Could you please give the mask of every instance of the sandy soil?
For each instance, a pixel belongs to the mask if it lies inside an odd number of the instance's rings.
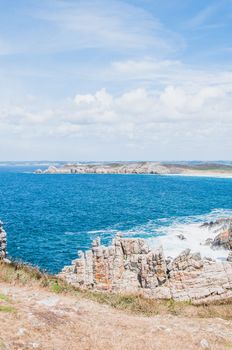
[[[113,309],[107,306],[98,304],[85,299],[63,295],[59,295],[32,287],[19,287],[0,283],[0,306],[9,305],[13,308],[7,312],[0,311],[0,349],[16,350],[21,349],[72,350],[81,349],[118,349],[135,350],[148,349],[167,350],[165,349],[179,350],[186,349],[190,350],[209,349],[221,350],[232,348],[232,321],[227,321],[220,319],[194,319],[169,316],[143,317],[124,313]],[[7,294],[8,300],[3,299]]]

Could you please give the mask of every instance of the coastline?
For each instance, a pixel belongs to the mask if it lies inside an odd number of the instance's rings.
[[[128,175],[158,175],[203,177],[226,178],[232,178],[232,165],[228,165],[221,163],[215,163],[201,162],[197,164],[192,164],[191,162],[181,163],[170,163],[148,162],[134,162],[130,163],[126,162],[118,162],[111,164],[113,163],[90,164],[92,163],[84,164],[66,164],[60,167],[50,166],[44,170],[38,169],[33,173],[38,174],[97,174],[101,175],[106,174],[115,175],[113,174]]]

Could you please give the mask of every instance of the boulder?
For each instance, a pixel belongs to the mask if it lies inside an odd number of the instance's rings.
[[[178,234],[177,237],[181,240],[186,240],[186,237],[182,234]]]
[[[232,262],[232,251],[231,251],[228,256],[227,260],[228,262]]]

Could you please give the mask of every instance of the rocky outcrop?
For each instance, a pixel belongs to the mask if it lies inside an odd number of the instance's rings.
[[[212,243],[212,247],[218,248],[216,247],[222,247],[229,250],[232,250],[232,228],[230,227],[221,233],[216,236]]]
[[[72,267],[65,267],[60,275],[73,284],[89,288],[94,288],[100,290],[132,292],[138,291],[142,288],[147,289],[152,289],[160,286],[166,282],[167,278],[166,269],[167,271],[166,262],[161,248],[155,252],[151,251],[143,239],[123,239],[116,237],[113,241],[111,246],[107,247],[101,246],[99,238],[93,242],[92,250],[85,252],[79,252],[79,258],[73,262]]]
[[[43,171],[39,169],[34,173],[38,174],[168,174],[172,172],[172,171],[177,172],[181,172],[177,168],[173,166],[173,169],[169,169],[168,167],[156,162],[145,162],[125,163],[119,162],[121,163],[111,163],[107,164],[103,163],[97,164],[67,164],[63,166],[58,168],[54,166],[51,166],[47,169]]]
[[[218,235],[213,239],[209,238],[205,241],[205,245],[207,245],[211,246],[211,248],[215,249],[219,248],[223,248],[227,250],[232,250],[232,218],[223,218],[217,220],[213,222],[205,223],[201,226],[207,228],[214,233]]]
[[[0,260],[6,258],[6,233],[4,229],[3,228],[3,224],[0,220]]]
[[[58,167],[52,166],[49,167],[45,170],[38,169],[35,173],[38,174],[177,174],[196,175],[203,176],[201,175],[215,176],[228,176],[232,177],[232,166],[226,166],[223,164],[216,163],[214,164],[204,163],[194,164],[190,162],[184,163],[151,162],[147,161],[142,161],[138,162],[112,162],[108,163],[104,162],[96,163],[79,163],[67,164]]]
[[[178,234],[177,237],[181,240],[186,240],[186,237],[182,234]]]
[[[232,262],[232,251],[231,251],[228,256],[227,259],[227,261]]]
[[[183,300],[195,302],[206,302],[215,300],[232,298],[232,263],[228,262],[217,262],[210,259],[202,259],[199,253],[194,254],[188,249],[183,252],[175,259],[165,259],[162,248],[155,250],[151,250],[143,239],[133,239],[116,237],[113,241],[111,246],[107,247],[101,246],[99,239],[93,242],[92,250],[84,252],[79,252],[79,258],[74,261],[72,265],[63,269],[60,276],[70,283],[78,287],[112,292],[133,293],[138,293],[147,297],[161,299],[166,299]]]

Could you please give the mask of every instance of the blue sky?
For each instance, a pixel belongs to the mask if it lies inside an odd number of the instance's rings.
[[[142,159],[146,160],[195,159],[230,159],[232,115],[232,60],[232,1],[154,0],[109,1],[49,0],[0,0],[0,150],[0,160],[53,159],[82,160],[125,160]]]

